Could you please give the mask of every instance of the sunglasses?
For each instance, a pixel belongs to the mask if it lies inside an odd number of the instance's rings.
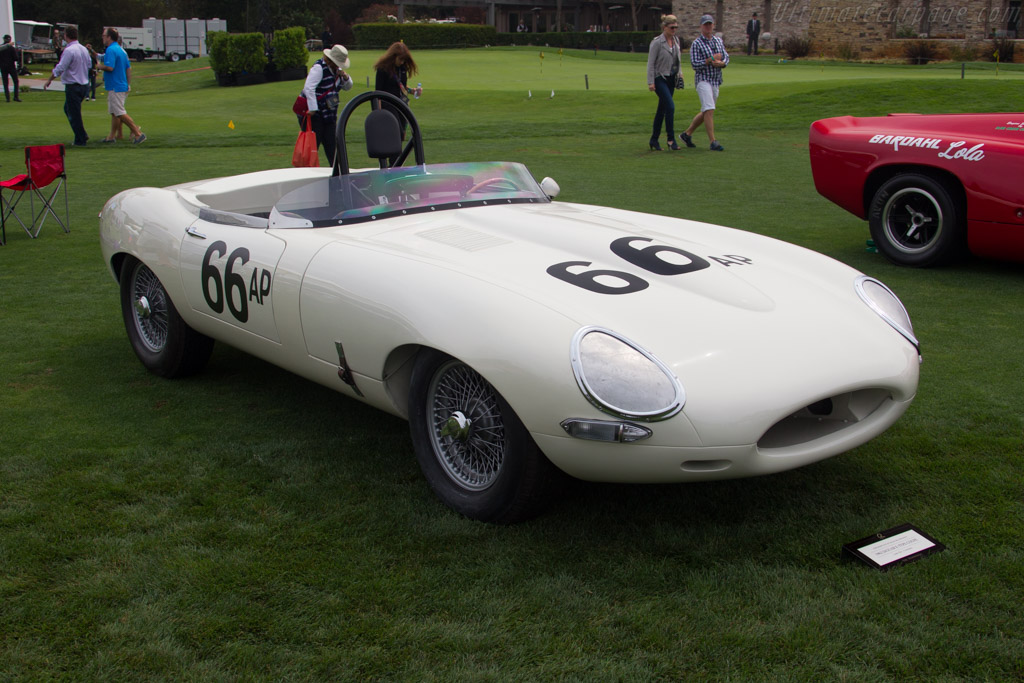
[[[677,30],[678,28],[678,26],[669,26],[668,28],[672,30]]]

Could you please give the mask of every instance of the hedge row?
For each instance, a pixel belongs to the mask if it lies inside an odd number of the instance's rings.
[[[385,49],[395,42],[403,41],[411,49],[474,47],[499,44],[494,26],[463,24],[374,23],[365,23],[352,26],[357,49]]]
[[[497,45],[521,45],[557,47],[579,49],[593,49],[615,51],[647,52],[651,41],[657,34],[650,31],[629,32],[557,32],[535,33],[499,33]],[[684,48],[688,48],[689,44],[685,39],[680,38]]]
[[[461,24],[368,23],[353,25],[357,49],[384,50],[394,42],[403,41],[412,49],[523,45],[544,47],[646,52],[651,41],[657,34],[653,32],[610,32],[606,33],[582,32],[510,33],[498,33],[492,26]],[[684,48],[689,44],[684,40]]]

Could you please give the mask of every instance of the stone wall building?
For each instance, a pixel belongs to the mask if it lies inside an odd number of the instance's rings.
[[[1021,13],[1022,0],[667,0],[659,4],[644,3],[634,0],[430,0],[431,6],[457,7],[470,6],[482,8],[487,22],[501,32],[515,32],[520,24],[531,32],[596,30],[621,31],[649,31],[653,38],[660,30],[660,16],[669,11],[678,17],[681,28],[679,35],[689,42],[699,34],[699,19],[705,13],[716,18],[716,28],[731,51],[745,50],[746,43],[745,26],[755,11],[762,23],[761,51],[770,51],[790,36],[812,40],[814,52],[849,59],[890,56],[903,50],[899,40],[925,38],[981,47],[983,42],[996,38],[1024,38]],[[398,2],[399,17],[404,19],[404,2]]]
[[[1021,0],[745,0],[726,2],[722,0],[673,0],[672,9],[687,29],[683,35],[691,39],[697,34],[700,15],[708,13],[716,17],[716,31],[721,32],[728,47],[746,46],[745,26],[754,11],[762,21],[762,31],[770,33],[770,38],[761,45],[762,50],[774,47],[774,42],[793,36],[810,39],[818,50],[831,54],[841,52],[851,57],[883,56],[890,48],[892,39],[911,38],[947,39],[976,43],[994,38],[1013,38],[1024,37],[1021,19]]]

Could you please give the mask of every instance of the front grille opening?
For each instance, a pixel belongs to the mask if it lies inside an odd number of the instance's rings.
[[[830,435],[848,428],[862,421],[881,407],[886,401],[891,400],[891,393],[885,389],[861,389],[820,400],[810,404],[773,425],[758,442],[759,449],[786,448],[806,443]]]

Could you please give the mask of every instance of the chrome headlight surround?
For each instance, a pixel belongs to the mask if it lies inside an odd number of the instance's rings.
[[[574,335],[571,347],[571,364],[578,386],[588,401],[601,411],[619,418],[652,422],[668,419],[681,411],[685,401],[685,393],[680,382],[665,364],[635,342],[613,331],[595,326],[580,328]]]
[[[914,334],[910,318],[905,308],[897,296],[887,286],[877,279],[862,274],[855,280],[855,289],[860,298],[877,314],[909,341],[913,344],[920,355],[920,344]]]

